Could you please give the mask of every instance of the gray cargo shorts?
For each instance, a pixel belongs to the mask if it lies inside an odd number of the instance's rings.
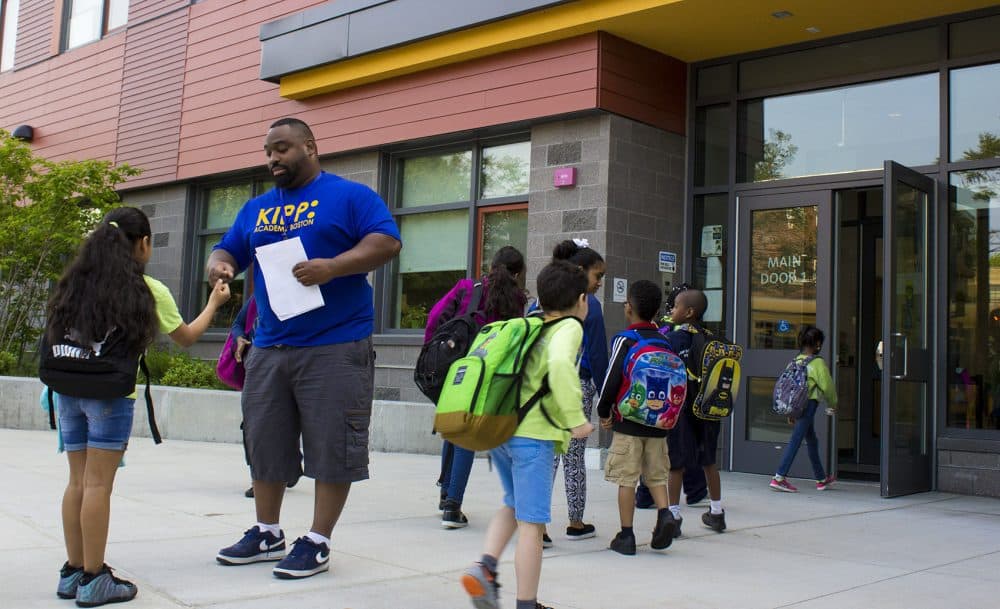
[[[245,363],[246,379],[241,401],[245,428],[245,442],[253,479],[268,482],[285,482],[297,479],[300,473],[300,458],[304,458],[304,474],[321,482],[339,483],[359,481],[369,478],[368,465],[369,426],[373,399],[374,355],[371,337],[354,342],[310,347],[291,347],[279,346],[251,349]]]

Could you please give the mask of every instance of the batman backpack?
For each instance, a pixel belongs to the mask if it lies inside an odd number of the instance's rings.
[[[694,329],[688,325],[688,331],[693,333],[692,339],[690,363],[688,369],[689,377],[699,383],[698,390],[692,404],[692,412],[700,419],[715,421],[731,416],[738,393],[741,373],[742,347],[734,344],[721,337],[717,337],[703,328]]]

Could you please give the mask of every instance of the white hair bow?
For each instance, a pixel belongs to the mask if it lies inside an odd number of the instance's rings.
[[[572,240],[577,247],[582,249],[583,248],[589,248],[589,241],[585,238],[574,238]]]

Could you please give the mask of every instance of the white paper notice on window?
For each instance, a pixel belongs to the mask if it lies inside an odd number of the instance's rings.
[[[304,286],[294,276],[292,270],[295,264],[308,260],[304,247],[299,237],[294,237],[256,248],[256,256],[263,275],[270,307],[279,320],[283,321],[323,306],[324,301],[319,285]]]

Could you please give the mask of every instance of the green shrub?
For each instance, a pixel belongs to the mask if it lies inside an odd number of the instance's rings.
[[[148,368],[150,372],[151,382],[155,384],[161,384],[164,376],[172,364],[175,353],[166,347],[153,346],[147,350],[145,357]],[[145,375],[140,372],[139,376],[141,382],[145,383]]]
[[[161,385],[208,389],[230,389],[217,379],[214,362],[196,359],[184,353],[177,353],[172,356],[169,367],[163,375],[160,381]]]
[[[16,369],[18,364],[18,358],[14,355],[10,353],[0,351],[0,375],[14,375]]]

